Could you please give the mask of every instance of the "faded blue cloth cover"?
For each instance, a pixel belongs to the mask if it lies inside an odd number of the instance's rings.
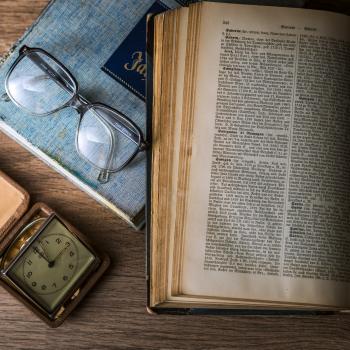
[[[65,65],[77,79],[81,94],[93,102],[103,102],[119,110],[134,121],[145,132],[145,103],[135,95],[100,69],[133,29],[155,1],[148,0],[55,0],[50,3],[41,16],[14,47],[14,51],[0,68],[0,96],[5,93],[4,82],[7,71],[18,56],[18,49],[24,44],[33,47],[41,47],[53,55]],[[27,115],[11,102],[0,101],[0,129],[7,133],[102,203],[109,207],[135,226],[140,226],[143,220],[142,214],[145,203],[146,172],[145,155],[141,154],[125,169],[112,175],[109,183],[101,184],[97,181],[98,171],[78,156],[75,146],[75,135],[78,123],[78,115],[73,109],[69,108],[47,117],[35,117]],[[167,7],[180,6],[175,0],[162,0]],[[42,176],[34,172],[32,176]]]

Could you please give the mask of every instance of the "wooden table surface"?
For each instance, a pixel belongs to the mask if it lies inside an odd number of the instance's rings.
[[[192,316],[154,316],[147,313],[145,307],[146,294],[145,281],[145,238],[143,233],[135,231],[108,210],[104,208],[3,134],[0,132],[0,168],[7,173],[31,193],[32,203],[40,201],[44,202],[58,211],[112,256],[113,263],[108,273],[63,325],[60,329],[53,330],[48,328],[4,290],[0,290],[0,349],[102,349],[269,349],[350,349],[350,316],[343,315],[310,317],[242,317]],[[38,15],[48,0],[0,0],[0,55],[4,53]]]

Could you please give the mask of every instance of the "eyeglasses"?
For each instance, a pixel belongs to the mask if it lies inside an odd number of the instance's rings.
[[[119,171],[127,166],[136,156],[140,152],[145,150],[147,145],[139,128],[128,118],[120,112],[102,103],[90,103],[87,99],[80,95],[77,81],[65,66],[43,49],[24,46],[19,50],[19,56],[8,71],[5,82],[5,87],[7,95],[15,104],[29,114],[37,116],[46,116],[68,107],[72,107],[79,113],[80,117],[75,140],[77,151],[82,158],[100,170],[98,181],[103,184],[109,181],[110,174]]]

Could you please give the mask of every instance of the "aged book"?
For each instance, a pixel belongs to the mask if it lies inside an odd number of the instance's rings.
[[[152,101],[152,151],[150,155],[149,238],[148,256],[149,308],[158,312],[179,308],[198,309],[306,310],[331,311],[350,309],[350,20],[343,3],[338,2],[337,12],[312,9],[202,2],[155,16],[153,28],[153,83],[150,89]]]
[[[52,0],[38,19],[14,46],[6,59],[0,60],[0,97],[5,93],[4,80],[9,69],[17,57],[19,48],[23,45],[44,49],[61,61],[71,72],[78,81],[81,93],[91,101],[104,103],[118,110],[134,121],[139,128],[145,131],[146,117],[145,103],[126,86],[137,85],[141,90],[145,80],[139,70],[145,70],[145,57],[144,49],[146,40],[144,19],[147,13],[185,5],[186,1],[165,0],[161,1],[151,0],[138,1],[122,0],[108,1],[90,0],[85,2],[77,1]],[[108,183],[102,185],[98,180],[99,171],[79,156],[75,146],[75,135],[79,121],[78,115],[71,109],[64,109],[51,116],[40,118],[25,113],[11,102],[0,98],[0,130],[7,134],[98,201],[109,208],[134,227],[139,228],[144,224],[146,161],[142,153],[126,168],[112,175]],[[122,74],[123,82],[113,80],[114,72]],[[110,65],[104,66],[107,61]],[[138,61],[134,62],[137,55]]]

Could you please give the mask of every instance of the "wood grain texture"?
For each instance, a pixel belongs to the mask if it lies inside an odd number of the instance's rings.
[[[258,349],[262,350],[293,349],[350,349],[350,316],[288,317],[228,317],[206,316],[154,316],[147,314],[145,307],[146,295],[144,272],[145,237],[142,233],[134,231],[109,211],[98,204],[66,180],[0,132],[0,168],[30,192],[33,203],[43,201],[59,212],[93,240],[112,257],[113,263],[108,273],[60,329],[54,330],[49,329],[5,291],[0,290],[0,349],[172,349]],[[4,53],[41,11],[46,4],[47,0],[0,0],[0,55]]]

